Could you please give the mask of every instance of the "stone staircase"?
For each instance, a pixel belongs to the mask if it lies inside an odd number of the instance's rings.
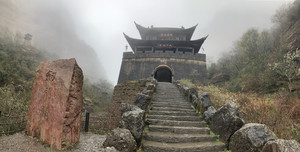
[[[144,137],[142,144],[142,150],[146,152],[215,152],[224,151],[225,145],[222,143],[216,141],[217,137],[210,135],[210,129],[206,127],[206,123],[200,119],[196,112],[191,106],[191,104],[186,101],[180,93],[176,86],[171,83],[158,82],[156,94],[152,103],[152,108],[149,112],[147,119],[149,126],[146,126],[145,130]]]

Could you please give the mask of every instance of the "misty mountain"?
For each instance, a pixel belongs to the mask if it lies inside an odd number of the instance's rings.
[[[76,26],[72,20],[71,16],[68,12],[63,2],[54,0],[55,1],[46,1],[30,0],[26,1],[18,0],[0,0],[0,33],[7,32],[5,31],[19,32],[23,34],[29,33],[33,35],[32,44],[38,48],[53,54],[59,58],[75,58],[86,76],[91,80],[106,79],[105,72],[100,63],[96,53],[93,49],[82,40],[85,38],[79,38],[75,31],[76,31]]]

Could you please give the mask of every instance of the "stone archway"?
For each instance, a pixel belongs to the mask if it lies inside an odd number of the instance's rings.
[[[173,74],[172,70],[169,66],[165,65],[161,65],[156,68],[155,69],[153,73],[154,78],[159,82],[169,82],[171,83],[173,78]]]

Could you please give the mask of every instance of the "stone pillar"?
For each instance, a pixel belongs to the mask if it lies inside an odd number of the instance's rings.
[[[26,128],[26,134],[36,138],[60,150],[67,148],[79,142],[80,134],[80,121],[83,104],[82,85],[83,87],[83,76],[81,68],[77,65],[76,61],[73,57],[72,59],[65,59],[54,61],[49,61],[43,62],[37,67],[33,88],[31,102],[28,114],[28,118]]]

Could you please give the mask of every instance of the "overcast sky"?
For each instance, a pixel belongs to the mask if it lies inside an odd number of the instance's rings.
[[[269,29],[272,25],[271,18],[279,7],[284,4],[292,2],[294,0],[66,0],[64,2],[71,14],[75,24],[77,33],[81,39],[95,49],[106,72],[107,77],[112,83],[116,84],[118,77],[122,58],[122,54],[125,50],[125,45],[129,45],[123,36],[123,32],[134,38],[141,38],[134,24],[134,21],[143,26],[147,27],[152,25],[155,27],[179,27],[183,26],[187,28],[198,24],[192,39],[197,39],[209,35],[208,39],[204,42],[203,47],[207,56],[207,60],[215,61],[221,56],[223,52],[229,51],[233,47],[233,43],[239,39],[248,28]]]

